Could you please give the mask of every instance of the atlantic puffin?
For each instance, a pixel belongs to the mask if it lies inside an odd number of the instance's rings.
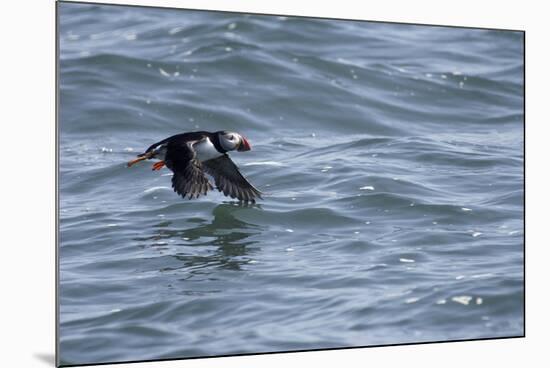
[[[145,152],[138,155],[136,159],[130,161],[127,165],[129,167],[142,160],[155,159],[161,160],[153,164],[152,170],[157,171],[165,166],[173,172],[172,181],[173,190],[184,198],[198,198],[201,194],[206,195],[208,191],[214,189],[205,174],[212,176],[219,191],[232,198],[237,198],[241,201],[254,203],[257,198],[262,199],[261,192],[249,183],[226,152],[236,150],[241,152],[251,150],[251,146],[245,137],[237,133],[223,130],[211,133],[205,131],[189,132],[175,135],[153,144]]]

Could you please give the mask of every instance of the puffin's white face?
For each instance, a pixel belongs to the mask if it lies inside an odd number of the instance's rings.
[[[220,143],[223,148],[228,151],[236,150],[241,151],[247,151],[251,149],[250,145],[246,139],[238,133],[224,131],[219,133],[220,137]]]

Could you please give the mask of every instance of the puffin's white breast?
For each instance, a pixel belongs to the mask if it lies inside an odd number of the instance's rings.
[[[209,138],[206,138],[193,144],[193,147],[197,155],[198,160],[202,162],[222,156],[223,154],[217,150]]]

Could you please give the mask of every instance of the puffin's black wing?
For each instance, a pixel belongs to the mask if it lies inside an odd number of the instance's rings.
[[[240,172],[238,168],[226,153],[225,154],[217,158],[205,161],[202,163],[204,168],[207,173],[213,176],[216,185],[219,191],[224,193],[224,195],[244,201],[249,201],[254,203],[256,198],[262,199],[261,195],[262,193],[248,182]]]
[[[192,147],[192,142],[175,142],[168,143],[165,159],[165,164],[174,174],[172,178],[172,186],[175,192],[179,194],[184,198],[187,195],[189,199],[196,198],[201,194],[206,195],[208,190],[214,189],[204,174],[201,164],[196,158],[196,153]]]

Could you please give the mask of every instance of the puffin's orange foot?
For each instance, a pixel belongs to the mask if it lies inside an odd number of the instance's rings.
[[[130,167],[136,163],[146,159],[148,158],[145,156],[141,156],[137,158],[128,162],[127,165],[129,167]]]
[[[152,169],[152,170],[157,171],[164,167],[165,166],[165,162],[164,161],[160,161],[155,163],[154,162]]]

